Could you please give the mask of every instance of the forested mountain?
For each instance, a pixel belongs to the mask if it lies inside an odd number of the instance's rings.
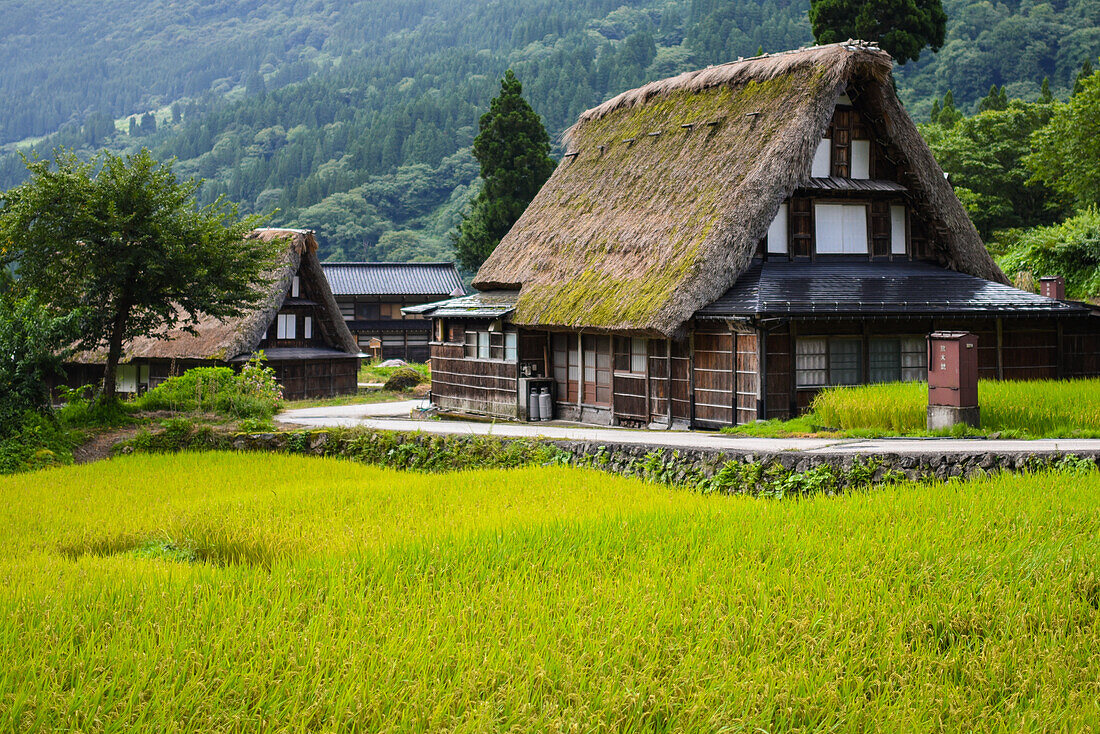
[[[514,68],[526,95],[554,138],[585,109],[624,89],[701,65],[809,44],[808,0],[497,0],[457,3],[446,0],[209,0],[94,3],[89,0],[2,2],[0,81],[0,189],[19,183],[25,172],[15,150],[48,151],[58,143],[86,150],[151,148],[161,158],[177,157],[180,174],[205,177],[204,201],[225,194],[248,211],[277,212],[270,222],[317,228],[327,257],[392,259],[450,257],[448,233],[476,185],[477,166],[468,152],[478,123],[506,68]],[[1082,61],[1100,55],[1100,0],[1046,3],[945,1],[949,22],[946,47],[898,70],[898,88],[915,116],[925,119],[933,99],[951,88],[958,106],[971,109],[993,84],[1007,85],[1010,95],[1034,99],[1045,76],[1057,96],[1065,96]]]

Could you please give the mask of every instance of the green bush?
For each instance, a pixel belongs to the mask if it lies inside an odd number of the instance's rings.
[[[1058,275],[1065,277],[1067,297],[1083,299],[1100,295],[1100,211],[1093,207],[1055,226],[1033,228],[1006,239],[1007,254],[998,261],[1003,271],[1011,276],[1020,271],[1030,272],[1034,278]]]
[[[388,379],[383,386],[385,390],[397,392],[408,390],[424,382],[426,378],[419,372],[411,368],[403,367],[396,370]]]
[[[32,471],[53,466],[72,463],[73,459],[72,453],[75,443],[73,435],[67,431],[51,416],[28,410],[23,417],[18,429],[0,441],[0,474],[9,474],[26,471]]]
[[[266,419],[272,417],[281,405],[282,391],[274,377],[274,371],[263,365],[263,354],[255,356],[239,373],[227,367],[207,367],[191,369],[176,377],[172,377],[138,398],[133,404],[140,410],[167,410],[175,412],[211,412],[228,417]]]

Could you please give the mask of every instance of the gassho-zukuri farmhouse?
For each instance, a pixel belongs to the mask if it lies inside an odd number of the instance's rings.
[[[977,334],[980,377],[1003,379],[1074,377],[1100,374],[1100,315],[1094,307],[1015,289],[995,264],[929,149],[893,91],[891,57],[871,44],[849,42],[742,60],[694,71],[628,91],[584,113],[565,136],[567,154],[541,191],[476,275],[473,295],[404,309],[432,319],[432,400],[444,409],[524,418],[530,390],[552,392],[555,417],[599,424],[720,426],[797,415],[823,386],[925,379],[927,334],[938,329]]]

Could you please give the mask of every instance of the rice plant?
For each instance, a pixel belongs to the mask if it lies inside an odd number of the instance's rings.
[[[211,453],[141,456],[0,479],[0,731],[551,731],[1088,730],[1100,725],[1096,683],[1100,676],[1100,473],[1002,476],[964,483],[905,485],[840,497],[781,501],[691,493],[591,471],[554,467],[423,475],[316,458]]]
[[[1100,436],[1100,378],[1063,381],[979,381],[979,400],[983,430],[1035,437]],[[813,402],[811,422],[838,429],[864,429],[889,432],[922,432],[926,426],[927,383],[890,383],[864,386],[832,388],[821,392]]]

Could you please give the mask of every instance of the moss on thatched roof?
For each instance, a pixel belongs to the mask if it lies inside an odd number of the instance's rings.
[[[247,236],[268,241],[283,240],[286,244],[274,269],[267,276],[270,282],[268,292],[254,307],[237,317],[224,320],[205,315],[157,335],[136,338],[124,345],[122,362],[136,359],[185,359],[227,361],[255,351],[287,297],[294,274],[300,275],[303,290],[310,293],[318,305],[318,329],[330,346],[355,355],[360,350],[341,315],[316,255],[317,243],[312,231],[288,229],[257,229]],[[94,363],[106,362],[106,349],[93,352],[83,352],[73,358],[73,362]]]
[[[919,188],[931,211],[923,212],[941,234],[945,264],[992,280],[1003,280],[927,148],[892,91],[890,57],[876,48],[852,42],[745,60],[688,73],[631,90],[583,114],[566,134],[567,156],[473,280],[477,289],[520,289],[513,321],[521,325],[632,331],[675,335],[694,312],[725,292],[745,269],[782,202],[807,180],[813,154],[830,121],[838,96],[850,86],[860,90],[859,106],[905,154],[918,175],[910,188]]]

